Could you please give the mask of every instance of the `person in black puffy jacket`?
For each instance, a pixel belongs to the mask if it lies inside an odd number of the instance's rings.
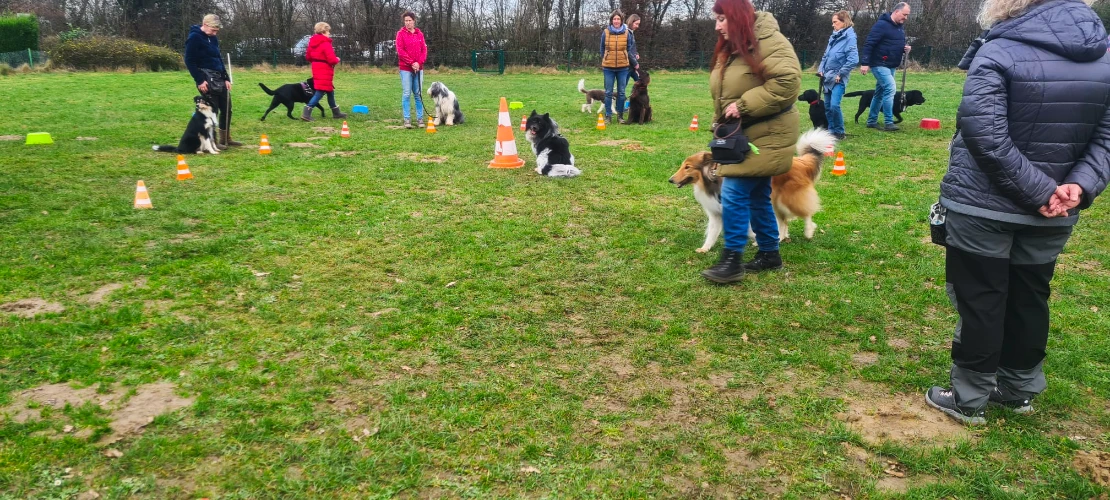
[[[861,74],[865,75],[871,70],[876,80],[876,86],[867,121],[867,127],[891,131],[899,130],[893,122],[893,104],[896,90],[894,72],[901,65],[904,53],[909,52],[910,48],[906,43],[904,24],[911,12],[909,4],[905,2],[898,2],[890,14],[883,14],[870,31],[860,56]],[[878,114],[881,110],[884,116],[885,125],[881,128],[878,122]]]
[[[222,59],[217,36],[222,26],[219,16],[211,13],[202,18],[202,23],[191,27],[185,46],[184,61],[199,91],[211,97],[217,107],[220,135],[218,145],[219,149],[226,149],[226,146],[242,146],[242,143],[231,139],[229,133],[229,125],[232,115],[230,98],[231,82]]]
[[[932,387],[926,395],[927,403],[966,424],[986,423],[984,409],[990,402],[1021,412],[1031,412],[1031,400],[1047,387],[1043,367],[1049,328],[1049,296],[1056,260],[1078,221],[1080,210],[1088,208],[1107,185],[1110,175],[1110,59],[1106,46],[1107,33],[1095,12],[1082,0],[986,0],[979,21],[990,29],[972,46],[960,67],[968,71],[957,119],[957,132],[951,144],[949,168],[941,183],[940,205],[946,209],[946,289],[959,314],[952,346],[951,388]]]

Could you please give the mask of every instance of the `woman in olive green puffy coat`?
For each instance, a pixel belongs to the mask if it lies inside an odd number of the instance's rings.
[[[792,45],[781,33],[777,22],[769,12],[756,12],[750,0],[717,0],[713,8],[719,37],[715,52],[714,67],[710,77],[710,89],[715,109],[713,126],[738,119],[745,125],[743,130],[754,147],[742,163],[720,165],[717,172],[723,179],[721,198],[725,242],[719,262],[701,274],[709,280],[718,283],[730,283],[742,280],[744,272],[782,268],[782,261],[779,252],[779,232],[771,201],[771,177],[790,170],[799,134],[799,113],[794,107],[801,86],[801,68]],[[746,245],[749,222],[760,250],[751,262],[743,263],[743,252]]]

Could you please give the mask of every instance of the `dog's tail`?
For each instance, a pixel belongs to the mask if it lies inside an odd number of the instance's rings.
[[[848,93],[843,95],[843,97],[860,97],[867,91],[856,91],[858,92],[854,92]]]
[[[804,133],[800,136],[796,145],[797,156],[807,158],[812,163],[812,167],[808,173],[812,180],[816,182],[819,178],[821,173],[821,169],[825,153],[831,147],[835,147],[836,139],[832,134],[825,129],[821,128],[815,128]]]
[[[578,90],[583,93],[587,93],[587,91],[584,84],[584,78],[578,82]]]
[[[153,145],[152,148],[154,151],[165,152],[176,153],[177,151],[176,146],[168,145]]]
[[[273,91],[260,82],[259,85],[268,95],[274,95],[274,91]]]

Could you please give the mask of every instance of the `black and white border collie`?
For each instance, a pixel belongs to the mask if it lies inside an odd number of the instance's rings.
[[[441,82],[433,82],[429,88],[428,93],[435,103],[435,114],[434,125],[438,126],[444,123],[449,126],[460,124],[464,123],[464,117],[455,94]]]
[[[569,142],[560,135],[557,123],[551,119],[548,113],[539,116],[534,109],[526,122],[526,139],[531,143],[532,149],[536,157],[536,172],[542,175],[550,177],[575,177],[581,174],[580,170],[574,166],[574,158],[569,149]]]
[[[220,154],[216,144],[216,132],[218,121],[213,104],[206,95],[199,95],[194,97],[195,107],[195,112],[189,122],[185,131],[176,147],[169,145],[154,145],[152,150],[157,151],[184,154],[205,153]]]

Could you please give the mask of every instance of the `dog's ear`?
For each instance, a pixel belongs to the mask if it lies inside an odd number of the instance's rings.
[[[697,167],[700,168],[704,166],[712,164],[713,160],[711,152],[701,152],[697,157]]]
[[[536,117],[537,115],[537,114],[536,110],[533,109],[531,113],[530,117]]]
[[[544,119],[550,120],[550,118],[549,113],[545,113],[543,116]]]

